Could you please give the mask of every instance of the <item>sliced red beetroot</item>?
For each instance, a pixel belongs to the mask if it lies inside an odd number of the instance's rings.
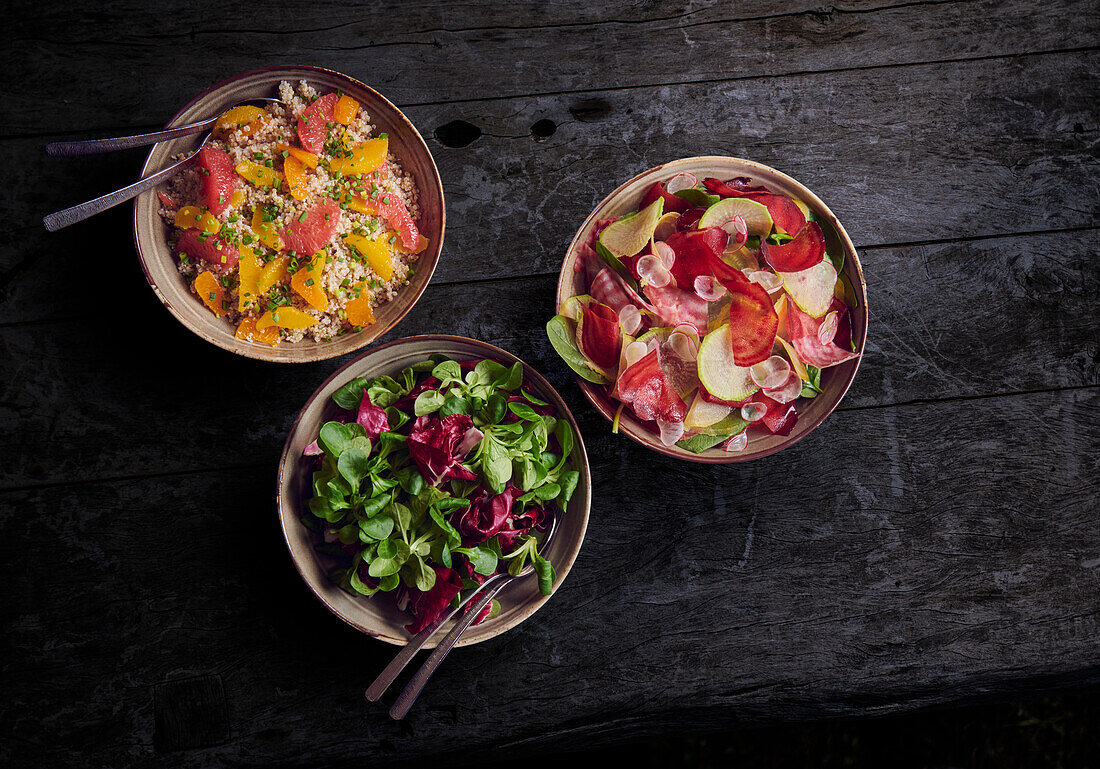
[[[712,178],[704,179],[704,185],[713,193],[725,197],[745,197],[766,206],[777,229],[788,234],[798,233],[807,222],[801,209],[787,196],[770,192],[765,186],[749,186],[750,179],[742,177],[725,182]]]
[[[341,211],[338,203],[331,199],[325,198],[307,211],[305,219],[294,218],[286,229],[280,230],[285,248],[296,252],[300,255],[311,255],[328,245],[336,232],[340,219]]]
[[[820,226],[815,222],[809,222],[795,235],[793,239],[782,245],[771,245],[761,242],[761,254],[775,272],[799,272],[815,266],[823,260],[825,253],[825,238]]]
[[[617,312],[628,304],[633,304],[639,308],[655,312],[655,308],[643,299],[638,293],[633,290],[619,274],[610,268],[605,267],[592,280],[589,289],[590,295],[598,302],[607,305]]]
[[[236,267],[239,257],[237,248],[224,241],[221,237],[205,233],[197,229],[186,229],[180,236],[176,244],[176,253],[181,256],[185,255],[192,260],[198,259],[220,269],[226,269]]]
[[[656,182],[646,193],[638,207],[638,211],[644,209],[659,197],[664,199],[663,211],[667,212],[672,211],[681,213],[687,211],[691,206],[686,200],[668,192],[665,186],[665,182]]]
[[[779,320],[769,294],[764,288],[741,275],[741,281],[734,280],[722,281],[731,295],[730,312],[730,333],[734,362],[739,366],[750,366],[765,360],[770,356],[778,327]]]
[[[717,397],[712,394],[700,383],[699,390],[699,395],[705,402],[733,407],[740,407],[750,400],[754,396],[749,396],[743,399],[736,401],[725,400]]]
[[[675,222],[675,226],[678,231],[684,231],[694,229],[707,210],[702,207],[692,207],[682,214]]]
[[[659,419],[668,422],[682,422],[687,412],[687,407],[666,377],[659,364],[657,347],[620,373],[616,388],[622,400],[630,405],[638,418],[644,421]]]
[[[689,291],[694,291],[695,277],[715,275],[720,279],[733,279],[732,272],[741,275],[740,271],[724,262],[722,256],[730,236],[721,227],[712,227],[707,229],[673,233],[664,243],[676,254],[670,270],[678,286]]]
[[[312,153],[318,153],[322,151],[327,135],[327,127],[329,123],[334,123],[334,109],[339,97],[336,93],[329,93],[320,97],[306,108],[298,121],[297,130],[300,142],[304,149]]]
[[[193,156],[192,161],[200,170],[200,199],[213,215],[220,215],[228,208],[231,195],[238,185],[238,178],[232,160],[226,151],[210,147],[203,147]]]
[[[662,324],[673,327],[683,324],[692,325],[701,337],[707,333],[708,303],[692,290],[685,290],[670,284],[660,288],[646,286],[645,293]]]
[[[845,347],[838,346],[837,341],[850,342],[851,328],[846,306],[838,302],[831,309],[836,309],[838,313],[838,331],[834,341],[828,344],[821,344],[818,334],[822,319],[816,319],[803,312],[793,302],[788,304],[788,329],[790,336],[790,341],[802,363],[821,368],[828,368],[858,357],[858,354]]]
[[[768,408],[761,421],[771,433],[784,436],[789,435],[797,421],[797,411],[794,403],[783,404],[759,392],[751,398],[752,402],[760,403]]]
[[[622,338],[617,314],[613,309],[596,301],[582,306],[582,316],[578,326],[578,345],[582,353],[598,367],[606,371],[613,371],[618,362]]]

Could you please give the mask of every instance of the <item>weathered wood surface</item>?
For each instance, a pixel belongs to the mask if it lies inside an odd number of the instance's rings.
[[[4,581],[0,761],[17,766],[363,766],[462,751],[466,762],[502,747],[529,754],[735,724],[874,714],[1100,683],[1096,646],[1100,565],[1097,492],[1100,434],[1097,98],[1100,13],[1088,0],[809,3],[581,2],[284,3],[263,12],[223,0],[185,9],[127,0],[103,6],[42,3],[12,9],[5,59],[17,88],[0,131],[3,218],[0,233],[0,578]],[[132,181],[142,152],[62,161],[45,159],[40,146],[56,136],[107,135],[160,124],[197,90],[240,70],[288,61],[328,66],[370,82],[406,110],[428,139],[445,181],[450,228],[436,281],[392,337],[424,332],[462,333],[502,345],[543,370],[574,409],[589,446],[596,492],[592,523],[575,570],[552,603],[510,634],[452,656],[403,726],[360,694],[393,651],[344,627],[309,595],[288,561],[273,513],[274,462],[296,409],[341,360],[287,368],[238,359],[199,342],[159,307],[136,267],[125,208],[51,236],[40,229],[40,216]],[[867,354],[843,408],[792,450],[745,466],[710,468],[674,463],[608,434],[542,336],[563,248],[591,206],[626,177],[666,159],[710,152],[752,157],[801,178],[835,209],[862,251],[872,314]],[[481,134],[463,148],[438,129],[459,120]]]
[[[560,748],[706,724],[863,715],[1042,687],[1100,685],[1095,639],[1100,629],[1100,538],[1095,521],[1100,465],[1099,389],[942,402],[935,409],[916,405],[846,410],[789,451],[744,466],[684,466],[611,436],[592,409],[579,410],[598,491],[585,547],[557,598],[514,632],[453,654],[402,727],[360,693],[392,653],[331,618],[300,583],[280,540],[270,497],[273,467],[80,484],[2,493],[8,510],[0,529],[0,567],[14,616],[6,640],[22,664],[4,671],[11,702],[7,751],[15,759],[38,756],[51,765],[83,762],[125,767],[153,761],[154,687],[165,681],[213,674],[223,681],[233,739],[198,752],[156,754],[157,765],[359,765],[428,754],[463,745]]]

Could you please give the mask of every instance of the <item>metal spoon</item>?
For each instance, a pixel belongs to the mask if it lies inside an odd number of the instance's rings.
[[[439,627],[477,595],[479,600],[458,621],[409,681],[389,711],[390,716],[396,720],[403,719],[433,674],[473,621],[505,586],[532,573],[534,569],[533,564],[528,564],[518,575],[498,574],[489,578],[456,608],[412,639],[379,676],[367,691],[366,697],[375,702],[416,653]],[[558,516],[551,518],[549,530],[540,550],[545,551],[557,528]]]
[[[211,129],[224,111],[213,117],[202,121],[173,128],[131,136],[75,141],[53,142],[46,145],[45,149],[48,156],[55,157],[70,157],[101,153],[130,148],[151,145],[159,142],[203,132]],[[278,99],[261,97],[248,100],[236,106],[250,105],[256,102],[271,103],[285,103]]]

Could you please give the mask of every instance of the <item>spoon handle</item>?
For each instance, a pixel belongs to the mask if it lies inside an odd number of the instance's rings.
[[[47,231],[54,232],[83,220],[132,198],[164,181],[180,171],[185,163],[190,159],[190,155],[185,158],[155,174],[119,190],[44,217],[43,222]]]
[[[389,713],[393,719],[400,720],[405,716],[432,675],[472,622],[499,592],[506,585],[514,578],[510,577],[502,580],[486,590],[468,612],[461,617],[452,629],[436,647],[418,671],[414,674],[396,700]]]
[[[210,129],[219,118],[215,117],[203,121],[160,131],[131,136],[77,141],[54,142],[47,144],[45,149],[48,156],[55,157],[70,157],[107,152],[149,145],[183,136],[195,134]]]
[[[438,629],[485,589],[504,576],[498,575],[488,579],[463,599],[459,605],[440,615],[440,617],[409,640],[365,692],[366,699],[376,702],[428,640],[436,633]]]

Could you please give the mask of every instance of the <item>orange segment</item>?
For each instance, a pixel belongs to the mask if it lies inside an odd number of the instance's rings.
[[[274,169],[246,159],[235,167],[237,174],[255,186],[265,186],[269,187],[275,185],[279,179]]]
[[[287,269],[290,261],[290,257],[284,255],[275,258],[263,266],[257,284],[257,294],[261,296],[265,295],[273,286],[285,279],[287,273]]]
[[[418,254],[425,250],[429,244],[429,240],[422,235],[418,234],[418,238],[416,246],[411,250],[405,248],[400,238],[395,239],[390,245],[395,249],[405,254]],[[383,235],[378,237],[383,240],[388,240],[395,235],[390,230]]]
[[[275,228],[274,222],[269,221],[265,221],[265,215],[262,207],[258,205],[254,211],[250,225],[253,231],[262,244],[276,251],[282,250],[283,244]]]
[[[239,278],[239,286],[238,290],[239,300],[238,307],[242,313],[259,299],[258,285],[263,266],[258,256],[249,246],[241,245],[238,250],[239,254],[238,270]]]
[[[363,327],[374,323],[375,319],[371,305],[367,287],[363,284],[358,285],[360,292],[359,296],[348,301],[345,306],[345,310],[346,318],[352,326]]]
[[[371,240],[361,235],[349,234],[345,239],[346,243],[366,258],[374,271],[385,281],[389,281],[393,275],[393,261],[391,252],[384,244],[376,240]]]
[[[308,328],[316,323],[317,319],[305,312],[293,307],[288,306],[265,312],[256,323],[257,330],[262,331],[273,326],[291,329],[297,329]]]
[[[239,130],[245,135],[251,135],[259,130],[266,122],[268,117],[266,112],[257,106],[243,105],[232,108],[220,116],[215,125],[214,131],[215,135],[223,138],[234,130]]]
[[[284,173],[286,177],[291,195],[297,200],[305,200],[307,196],[306,180],[306,176],[303,164],[293,156],[285,158],[284,165]]]
[[[344,95],[338,99],[334,109],[334,119],[341,124],[348,125],[355,119],[359,109],[359,103],[354,99],[348,96]]]
[[[225,292],[217,278],[210,271],[204,271],[197,276],[194,282],[194,289],[204,303],[215,315],[220,317],[226,314],[228,304],[225,298]]]
[[[312,307],[323,312],[328,309],[328,299],[323,286],[323,273],[327,258],[325,251],[320,251],[306,264],[293,274],[291,281],[292,288]]]
[[[345,176],[369,173],[379,168],[385,160],[388,150],[388,138],[379,138],[369,140],[357,146],[353,149],[350,157],[346,156],[335,158],[328,163],[330,170]]]
[[[300,148],[293,147],[284,143],[276,143],[276,149],[280,151],[288,153],[288,156],[293,157],[303,164],[311,169],[316,169],[319,161],[318,155],[312,153]]]
[[[235,338],[251,341],[257,341],[273,346],[277,346],[280,340],[278,329],[276,326],[271,326],[261,331],[256,328],[256,319],[250,316],[243,319],[238,326],[235,333]]]
[[[184,206],[177,211],[174,217],[174,224],[178,227],[185,229],[201,229],[206,233],[215,234],[221,229],[221,222],[210,213],[203,213],[199,207],[193,206]]]
[[[229,206],[233,209],[239,208],[244,201],[245,197],[244,191],[237,187],[231,194],[229,200]]]

